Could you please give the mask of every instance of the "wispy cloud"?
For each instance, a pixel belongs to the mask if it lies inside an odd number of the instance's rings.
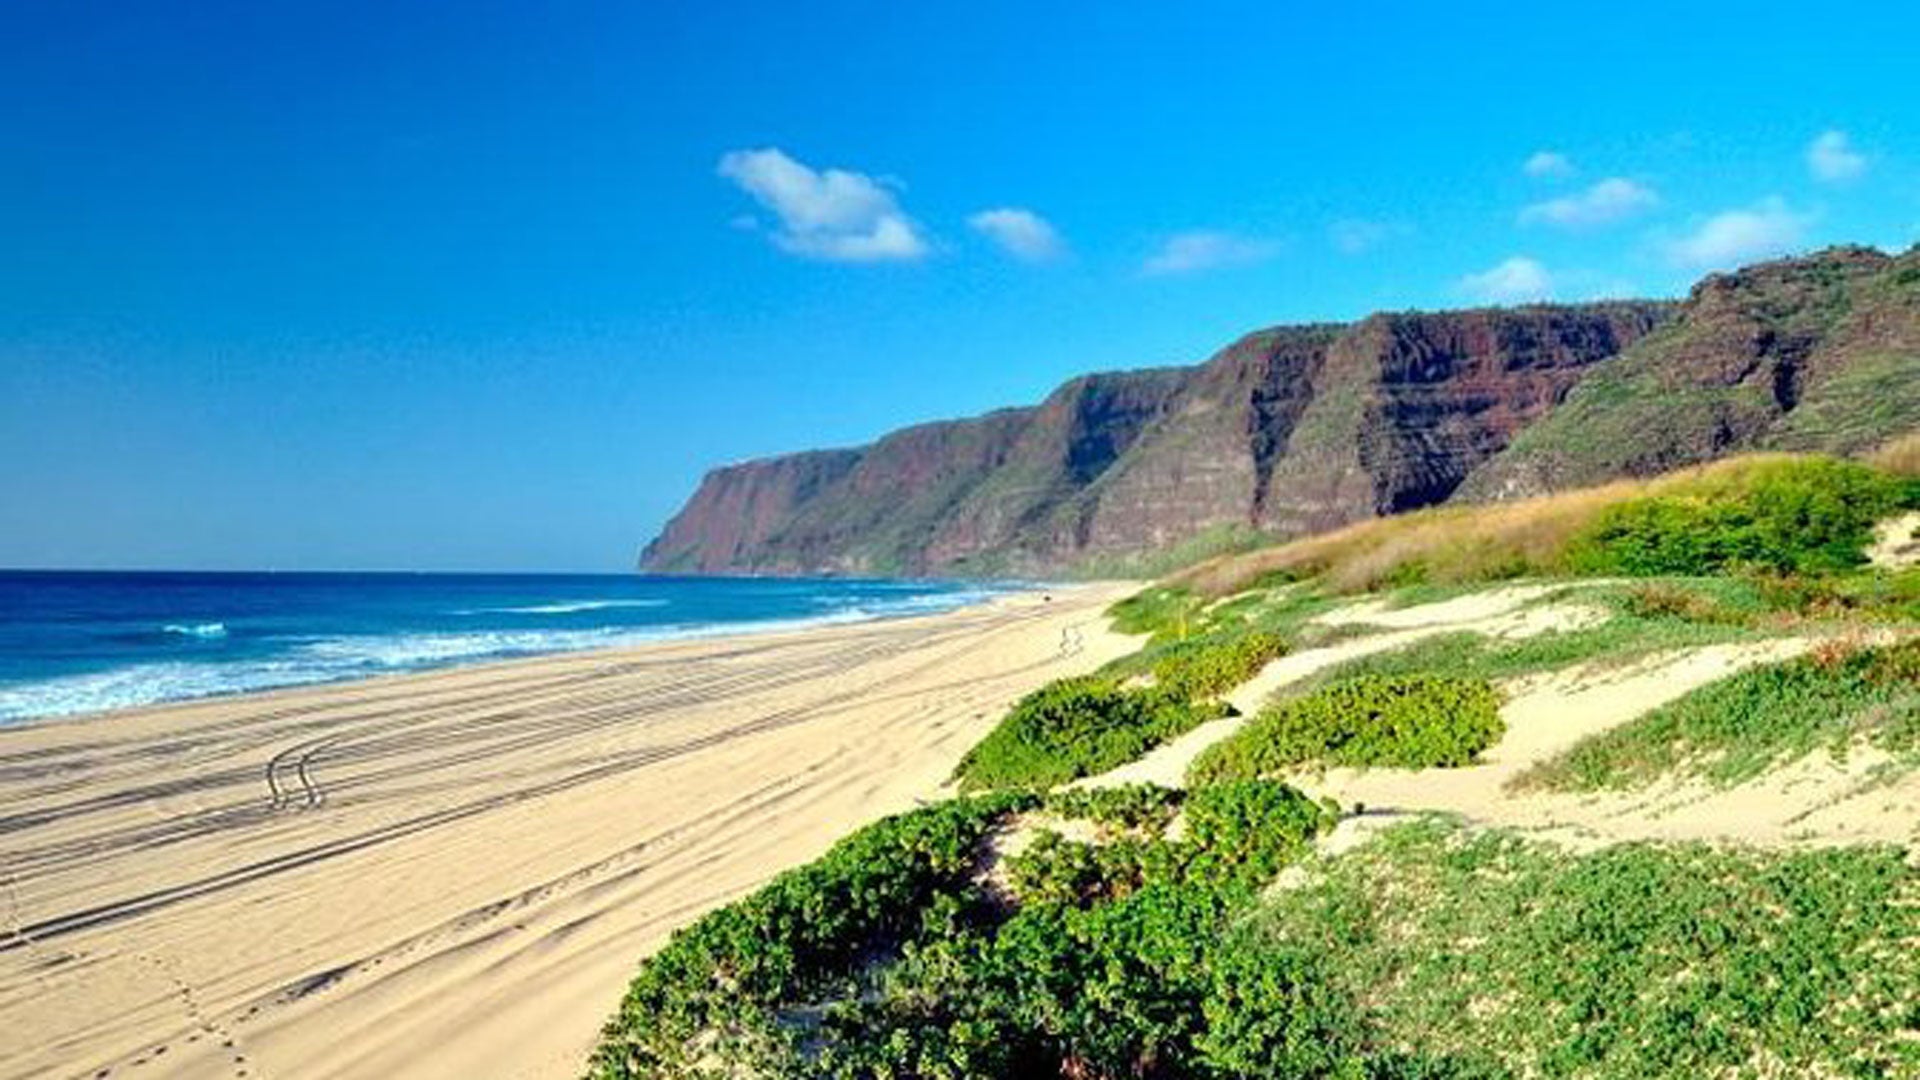
[[[718,173],[738,186],[778,219],[768,236],[777,247],[794,255],[834,261],[863,262],[911,260],[923,257],[930,249],[918,225],[901,210],[893,190],[881,181],[862,173],[832,168],[816,170],[775,148],[727,152],[720,160]]]
[[[1836,129],[1823,132],[1810,143],[1806,151],[1806,162],[1815,179],[1829,183],[1837,183],[1857,178],[1865,172],[1869,163],[1866,156],[1853,148],[1850,138],[1845,132]]]
[[[1604,179],[1578,193],[1529,205],[1520,212],[1519,220],[1522,225],[1543,224],[1564,228],[1593,228],[1622,221],[1658,205],[1659,197],[1651,188],[1628,179],[1615,177]]]
[[[1554,278],[1547,268],[1535,259],[1522,255],[1516,255],[1483,272],[1467,275],[1458,282],[1459,291],[1478,302],[1493,304],[1524,303],[1548,298],[1554,291]]]
[[[1404,223],[1375,221],[1363,219],[1344,219],[1331,224],[1328,230],[1329,240],[1338,251],[1348,255],[1360,255],[1396,238],[1411,234],[1414,228]]]
[[[1530,155],[1522,165],[1523,172],[1529,176],[1539,178],[1565,178],[1573,175],[1576,170],[1570,159],[1564,154],[1548,150],[1539,150]]]
[[[1155,276],[1190,273],[1233,266],[1242,266],[1264,261],[1278,252],[1278,244],[1273,241],[1213,230],[1194,230],[1171,235],[1142,263],[1142,273]]]
[[[1038,214],[1022,208],[1002,207],[977,212],[967,219],[968,225],[992,240],[1008,253],[1024,261],[1039,262],[1056,258],[1064,252],[1064,244],[1055,228]]]
[[[1666,244],[1668,257],[1679,266],[1700,270],[1730,269],[1742,264],[1787,253],[1801,246],[1814,215],[1795,211],[1777,196],[1749,207],[1724,211],[1707,219],[1692,231]]]

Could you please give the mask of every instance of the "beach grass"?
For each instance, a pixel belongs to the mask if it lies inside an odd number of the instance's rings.
[[[1418,584],[1456,584],[1575,574],[1708,574],[1744,566],[1765,566],[1780,572],[1828,571],[1859,564],[1875,523],[1890,512],[1920,502],[1920,491],[1911,481],[1869,465],[1816,455],[1759,454],[1739,456],[1645,480],[1625,480],[1541,497],[1487,505],[1448,506],[1360,522],[1335,531],[1256,551],[1209,560],[1170,578],[1167,584],[1207,597],[1227,597],[1276,579],[1314,579],[1333,592],[1355,592]]]
[[[1804,657],[1743,672],[1706,686],[1620,726],[1587,739],[1515,779],[1518,790],[1585,791],[1639,787],[1669,775],[1695,776],[1720,785],[1738,784],[1823,749],[1840,758],[1863,744],[1913,763],[1920,748],[1920,640],[1873,648],[1838,639]]]

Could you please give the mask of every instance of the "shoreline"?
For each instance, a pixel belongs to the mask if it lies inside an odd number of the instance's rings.
[[[570,1077],[641,959],[673,929],[818,853],[861,824],[939,794],[950,768],[1017,697],[1050,679],[1089,670],[1137,644],[1108,630],[1100,611],[1134,586],[1109,582],[1011,594],[948,612],[521,658],[17,724],[0,729],[0,830],[5,834],[10,933],[0,943],[0,1020],[22,1036],[0,1054],[0,1076],[117,1074],[137,1060],[173,1075]],[[1066,628],[1080,629],[1084,648],[1062,656]]]
[[[580,632],[606,632],[621,639],[581,647],[486,653],[381,670],[294,680],[273,684],[229,689],[98,709],[0,718],[0,733],[49,724],[85,721],[122,714],[220,701],[238,697],[345,686],[368,681],[475,668],[481,666],[718,639],[809,632],[820,629],[941,616],[1032,593],[1056,592],[1087,586],[1127,585],[1105,581],[1080,583],[981,583],[977,596],[936,610],[828,614],[811,616],[627,628],[598,628]],[[12,688],[15,692],[62,679],[106,676],[121,668],[22,684]]]

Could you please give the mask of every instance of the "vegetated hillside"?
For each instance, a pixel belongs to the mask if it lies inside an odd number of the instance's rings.
[[[1670,309],[1658,303],[1610,303],[1432,314],[1380,314],[1353,325],[1276,328],[1249,334],[1197,367],[1089,375],[1063,385],[1041,405],[904,429],[866,447],[791,455],[716,469],[641,557],[643,570],[696,573],[971,574],[1058,571],[1097,557],[1153,551],[1221,529],[1292,535],[1442,501],[1525,427],[1552,409],[1587,368],[1651,331]]]
[[[1920,425],[1920,246],[1894,258],[1869,248],[1847,247],[1709,277],[1697,285],[1671,321],[1615,357],[1593,367],[1554,415],[1524,432],[1501,456],[1462,485],[1461,498],[1486,499],[1538,494],[1621,476],[1647,475],[1749,449],[1810,450],[1852,454]]]
[[[1624,303],[1375,315],[1355,324],[1277,328],[1249,334],[1197,367],[1092,375],[1070,381],[1038,406],[904,429],[867,447],[790,455],[716,469],[642,555],[641,568],[660,572],[992,575],[1053,573],[1201,543],[1316,534],[1368,518],[1456,501],[1494,501],[1657,472],[1753,448],[1853,453],[1920,425],[1920,247],[1895,258],[1866,248],[1842,248],[1706,278],[1682,304]]]
[[[1528,577],[1665,573],[1710,574],[1741,567],[1783,573],[1831,571],[1863,558],[1877,524],[1903,512],[1920,511],[1920,434],[1893,442],[1873,456],[1874,465],[1817,455],[1746,454],[1648,479],[1622,480],[1504,503],[1451,505],[1359,523],[1327,533],[1200,562],[1168,578],[1170,584],[1208,597],[1229,596],[1265,582],[1313,578],[1336,590],[1359,591],[1411,584],[1450,585]]]

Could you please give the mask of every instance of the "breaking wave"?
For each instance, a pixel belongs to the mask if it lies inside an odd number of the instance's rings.
[[[656,608],[668,605],[670,601],[663,599],[600,599],[596,600],[564,601],[524,606],[473,609],[459,612],[466,615],[483,614],[567,614],[599,610],[630,608]]]
[[[951,610],[1003,594],[1010,589],[986,587],[903,597],[828,593],[808,598],[816,612],[792,617],[591,627],[509,628],[463,631],[432,630],[334,635],[282,635],[246,639],[253,654],[189,660],[151,656],[103,671],[0,684],[0,721],[75,715],[267,689],[291,687],[485,661],[741,633],[787,631]],[[551,615],[616,607],[663,606],[667,601],[580,601],[526,606],[514,613]],[[165,635],[203,641],[227,636],[225,623],[166,624]]]

